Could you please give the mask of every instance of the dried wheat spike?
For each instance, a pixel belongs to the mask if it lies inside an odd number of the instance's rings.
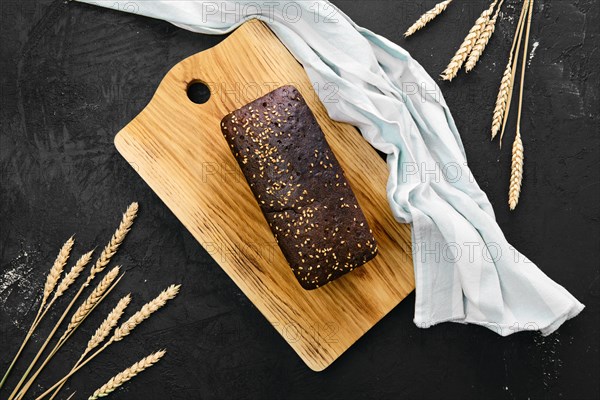
[[[465,68],[466,72],[469,72],[473,69],[480,58],[495,30],[495,25],[501,8],[504,0],[502,0],[495,13],[493,17],[489,20],[475,44],[470,54],[466,63]]]
[[[512,149],[512,155],[511,172],[509,194],[509,206],[511,211],[515,209],[519,200],[522,182],[524,159],[524,149],[520,133],[520,129],[517,128],[517,132]]]
[[[100,256],[91,270],[87,283],[91,281],[96,274],[102,272],[112,257],[116,252],[129,231],[137,215],[138,207],[138,203],[134,201],[127,209],[123,216],[121,223],[111,238],[110,241],[103,250]]]
[[[115,326],[127,307],[131,300],[130,294],[128,294],[119,301],[113,310],[109,313],[107,317],[101,324],[89,341],[86,350],[84,351],[84,355],[88,353],[93,349],[99,345],[110,333]]]
[[[76,263],[60,282],[54,295],[53,300],[61,296],[75,281],[84,269],[86,265],[90,262],[92,256],[93,250],[89,252],[82,255]]]
[[[45,304],[58,282],[69,257],[72,248],[74,244],[74,240],[71,236],[64,244],[61,249],[50,270],[45,283],[42,304]]]
[[[94,392],[87,400],[96,400],[101,397],[105,397],[119,387],[136,376],[136,375],[155,364],[163,357],[166,352],[165,350],[161,350],[152,354],[137,362],[130,367],[124,370],[113,377],[105,384]]]
[[[119,273],[120,269],[118,266],[108,272],[89,296],[79,307],[74,313],[68,326],[66,332],[70,332],[81,323],[81,322],[94,307],[109,288]]]
[[[509,59],[501,81],[496,103],[493,114],[491,134],[492,140],[493,140],[501,129],[508,101],[509,96],[511,92],[512,80],[512,55]]]
[[[146,304],[138,311],[116,329],[110,341],[120,341],[126,336],[138,325],[146,319],[153,313],[165,305],[167,301],[174,298],[178,293],[181,285],[171,285],[162,292],[154,299]]]
[[[446,0],[437,4],[431,9],[425,13],[411,26],[408,29],[404,34],[405,38],[410,36],[419,30],[425,27],[425,25],[434,19],[443,12],[452,1],[453,0]]]
[[[495,0],[488,9],[484,10],[471,29],[461,45],[448,65],[441,75],[442,79],[450,81],[455,77],[472,50],[481,33],[489,21],[491,15],[494,7],[497,2]]]

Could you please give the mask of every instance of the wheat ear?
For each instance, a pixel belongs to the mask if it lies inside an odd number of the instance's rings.
[[[518,204],[522,185],[524,158],[524,147],[522,142],[520,129],[521,121],[525,77],[526,65],[527,67],[526,57],[529,46],[529,40],[533,8],[533,0],[529,0],[528,9],[528,15],[527,26],[523,51],[523,55],[519,96],[519,102],[517,118],[517,125],[515,139],[513,143],[511,169],[511,175],[509,189],[509,206],[510,210],[514,210]]]
[[[120,271],[120,267],[117,266],[108,272],[84,302],[78,308],[73,315],[63,336],[59,341],[62,341],[66,335],[72,331],[76,327],[77,327],[90,312],[99,301],[117,277]]]
[[[468,57],[465,67],[466,72],[470,72],[474,68],[476,64],[479,60],[495,30],[495,27],[498,16],[504,1],[505,0],[501,0],[493,16],[487,23],[481,33]]]
[[[509,190],[509,198],[508,203],[511,211],[515,209],[518,203],[522,184],[524,160],[524,149],[521,138],[520,129],[517,127],[516,137],[513,143],[512,152],[511,172]]]
[[[121,223],[102,252],[92,269],[86,283],[87,285],[94,278],[96,274],[102,272],[116,252],[129,231],[137,215],[138,209],[138,202],[133,202],[127,209],[123,216]]]
[[[131,300],[130,293],[120,300],[114,309],[109,313],[107,317],[102,323],[91,338],[84,352],[82,357],[84,356],[101,343],[111,332],[124,312]]]
[[[46,314],[57,299],[64,294],[64,293],[76,279],[91,259],[92,254],[93,250],[89,252],[82,255],[71,269],[63,278],[58,285],[50,302],[46,306],[43,312],[34,327],[34,330]]]
[[[68,259],[72,248],[74,244],[74,240],[71,236],[63,246],[60,251],[47,277],[44,287],[44,291],[43,295],[42,304],[45,304],[50,295],[53,291],[57,284],[63,271]]]
[[[171,285],[162,292],[154,299],[144,305],[141,309],[115,330],[113,336],[101,347],[75,367],[71,371],[42,394],[35,399],[40,400],[54,390],[80,369],[92,360],[114,342],[122,340],[126,336],[138,325],[146,319],[153,313],[165,305],[167,301],[174,298],[178,293],[181,285]]]
[[[113,377],[105,384],[93,393],[87,400],[97,400],[98,398],[107,396],[116,389],[128,381],[134,378],[136,375],[155,364],[163,357],[166,352],[164,349],[152,354],[137,362],[130,367],[124,370]]]
[[[178,293],[181,285],[171,285],[162,292],[154,299],[150,302],[145,304],[141,309],[129,318],[129,319],[116,329],[111,340],[114,341],[120,341],[126,336],[138,325],[159,309],[165,305],[167,301],[175,297]]]
[[[495,0],[488,9],[484,10],[471,29],[461,45],[448,65],[441,75],[442,79],[450,81],[455,77],[472,50],[481,33],[487,24],[498,0]]]
[[[72,235],[62,246],[49,272],[45,282],[43,296],[37,313],[21,345],[0,382],[0,388],[2,388],[16,362],[45,313],[42,312],[50,295],[54,289],[61,275],[65,265],[69,257],[71,251],[74,244],[74,240]]]
[[[99,345],[111,332],[118,322],[118,321],[131,301],[131,295],[129,294],[120,300],[97,329],[89,341],[86,348],[78,360],[73,367],[74,368],[78,366],[82,360],[88,353]],[[52,395],[49,400],[54,399],[65,383],[64,381],[60,386],[58,386]]]
[[[94,250],[92,250],[80,257],[79,259],[71,269],[64,277],[59,284],[51,302],[63,295],[66,290],[74,283],[77,278],[83,271],[85,267],[90,261]]]
[[[446,0],[437,4],[431,9],[425,13],[414,23],[407,30],[404,34],[405,37],[409,37],[419,30],[423,28],[430,22],[443,12],[452,1],[453,0]]]
[[[45,349],[53,337],[61,323],[65,319],[69,312],[84,290],[94,278],[96,274],[103,270],[110,260],[114,253],[126,236],[137,214],[138,205],[135,201],[127,209],[118,228],[115,232],[109,243],[103,251],[95,266],[91,270],[89,275],[85,283],[81,285],[78,291],[71,300],[53,329],[48,336],[19,382],[18,382],[8,400],[12,400],[19,391],[23,383]]]
[[[493,114],[491,133],[492,141],[500,130],[505,113],[508,100],[512,87],[511,76],[512,78],[512,54],[509,59],[501,81],[499,90]]]

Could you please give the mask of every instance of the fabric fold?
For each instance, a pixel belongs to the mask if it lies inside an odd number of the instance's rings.
[[[123,10],[167,21],[181,28],[204,34],[226,34],[249,18],[262,19],[302,65],[313,83],[336,85],[337,102],[328,101],[319,93],[331,118],[355,125],[372,146],[386,155],[390,173],[387,188],[389,206],[398,222],[412,224],[413,256],[416,283],[415,324],[423,329],[447,321],[485,326],[503,336],[522,330],[538,330],[544,335],[550,334],[565,321],[577,315],[585,307],[564,288],[553,281],[508,243],[497,223],[490,202],[471,174],[458,130],[437,84],[407,52],[387,39],[357,25],[334,5],[326,1],[295,2],[199,1],[137,1],[134,7]],[[115,1],[79,0],[111,9]],[[299,14],[300,19],[289,18],[290,6]]]

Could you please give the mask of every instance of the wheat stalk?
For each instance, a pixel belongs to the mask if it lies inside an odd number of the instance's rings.
[[[519,96],[519,102],[517,118],[517,125],[515,139],[513,143],[511,169],[511,175],[509,189],[509,207],[511,211],[515,209],[519,201],[522,184],[524,159],[524,149],[521,137],[521,133],[520,129],[521,121],[524,87],[526,67],[527,66],[526,57],[529,46],[529,40],[533,8],[533,0],[528,0],[528,15],[527,26],[523,51],[523,55]]]
[[[114,342],[122,340],[126,336],[138,325],[145,320],[152,314],[165,305],[167,301],[174,298],[178,293],[181,285],[171,285],[163,291],[154,299],[144,305],[141,309],[115,330],[113,336],[101,347],[75,367],[71,371],[42,394],[35,400],[40,400],[65,382],[71,376],[101,353]]]
[[[24,396],[27,389],[21,390],[21,386],[45,349],[51,340],[61,324],[83,291],[89,284],[96,274],[103,270],[122,242],[130,229],[133,222],[137,214],[138,209],[138,205],[135,201],[127,209],[117,230],[116,230],[109,243],[103,251],[96,264],[91,270],[87,280],[81,286],[68,305],[41,347],[9,397],[9,400],[14,399],[20,389]],[[54,348],[60,347],[58,345]],[[53,354],[51,352],[50,358]],[[30,380],[29,382],[34,383]]]
[[[111,332],[124,312],[131,300],[131,295],[129,294],[121,299],[97,329],[88,342],[87,346],[77,362],[75,364],[72,369],[78,366],[82,360],[88,353],[99,345]],[[65,383],[64,381],[60,386],[58,386],[49,400],[54,399]]]
[[[520,130],[518,127],[515,139],[513,143],[512,152],[511,173],[509,189],[509,198],[508,203],[511,211],[515,209],[518,203],[522,184],[524,157],[524,149],[521,138]]]
[[[516,38],[516,46],[514,49],[515,56],[511,68],[511,77],[510,90],[503,119],[500,133],[499,146],[502,147],[503,138],[507,124],[513,96],[514,87],[518,65],[520,57],[520,50],[522,41],[523,33],[525,30],[526,19],[529,8],[529,0],[524,0],[520,20],[520,25],[518,28],[518,34]],[[524,59],[525,55],[523,55]]]
[[[94,292],[102,287],[103,292],[100,297],[98,297],[92,293],[74,314],[73,318],[78,315],[82,315],[84,316],[76,318],[80,321],[75,325],[71,327],[71,322],[64,333],[47,356],[40,366],[31,377],[14,398],[19,399],[23,399],[28,390],[48,363],[53,357],[67,341],[80,325],[116,286],[122,278],[124,274],[123,274],[106,289],[104,289],[104,280],[95,288]],[[93,305],[88,310],[87,314],[83,314],[83,306],[94,296]],[[37,360],[41,352],[41,350],[26,372],[29,373]],[[52,332],[54,334],[58,326],[63,318],[59,321]],[[49,342],[45,341],[42,351]],[[110,270],[105,279],[113,272]],[[9,400],[13,398],[12,396]]]
[[[113,377],[105,384],[93,393],[87,400],[96,400],[100,397],[105,397],[119,387],[136,376],[136,375],[155,364],[163,357],[166,352],[165,350],[160,350],[135,363],[130,367],[124,370]]]
[[[504,1],[505,0],[501,0],[498,6],[494,15],[487,23],[481,33],[468,57],[465,67],[466,72],[469,72],[473,69],[480,58],[495,30],[495,27],[498,16]]]
[[[54,289],[69,257],[71,251],[74,244],[74,240],[72,235],[62,246],[49,272],[45,282],[43,296],[37,313],[21,345],[0,382],[0,389],[4,385],[14,365],[37,327],[45,314],[42,312],[50,295]]]
[[[430,22],[443,12],[452,1],[453,0],[446,0],[437,4],[431,9],[422,15],[414,24],[410,26],[404,34],[405,37],[409,37],[419,30],[423,28]]]
[[[116,252],[129,231],[137,215],[138,209],[138,202],[133,202],[127,209],[123,216],[121,223],[102,252],[100,256],[91,270],[90,274],[86,283],[87,285],[94,278],[96,274],[102,272],[112,257]]]
[[[441,75],[442,79],[450,81],[455,77],[472,50],[475,44],[489,20],[494,8],[498,1],[499,0],[494,0],[488,9],[484,10],[471,29],[461,45],[448,65]]]

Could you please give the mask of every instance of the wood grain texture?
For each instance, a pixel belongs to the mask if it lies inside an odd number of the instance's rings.
[[[263,23],[252,21],[245,23],[218,46],[190,57],[177,64],[164,78],[147,107],[116,136],[115,143],[118,150],[212,256],[311,369],[319,372],[328,366],[414,289],[410,228],[395,221],[388,206],[385,189],[388,174],[386,164],[352,126],[330,120],[302,67]],[[301,92],[323,130],[327,140],[343,168],[378,242],[379,254],[372,262],[319,289],[307,292],[300,287],[276,243],[266,221],[220,131],[220,121],[224,115],[284,84],[293,84]],[[211,88],[211,97],[206,104],[196,104],[187,99],[187,86],[198,81],[206,83]]]

